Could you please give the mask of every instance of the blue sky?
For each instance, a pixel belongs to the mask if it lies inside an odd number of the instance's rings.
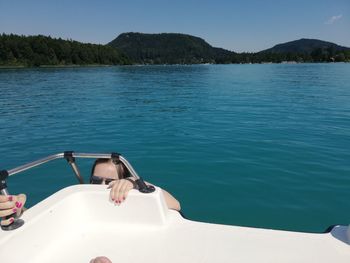
[[[228,1],[218,0],[214,1],[174,0],[170,1],[164,0],[126,0],[122,1],[102,0],[98,1],[86,0],[72,1],[30,0],[23,1],[11,0],[0,0],[0,32],[30,35],[42,34],[85,42],[106,44],[123,32],[139,32],[150,33],[173,32],[190,34],[203,38],[211,45],[239,52],[247,51],[251,52],[258,51],[271,47],[276,44],[303,38],[314,38],[328,41],[350,47],[350,0],[305,0],[301,1],[265,0]]]

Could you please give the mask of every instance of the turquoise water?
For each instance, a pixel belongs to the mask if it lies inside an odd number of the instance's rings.
[[[308,64],[286,65],[265,65],[144,66],[88,68],[0,70],[0,169],[9,169],[47,155],[68,150],[80,152],[120,152],[131,162],[138,173],[147,180],[168,190],[181,201],[183,211],[189,219],[217,223],[305,231],[320,232],[332,224],[350,224],[350,64]],[[61,160],[9,178],[9,189],[12,193],[25,192],[28,196],[28,205],[32,205],[59,189],[77,182],[65,161]],[[86,178],[88,177],[91,161],[78,161]]]

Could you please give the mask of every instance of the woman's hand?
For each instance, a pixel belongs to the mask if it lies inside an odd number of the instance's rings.
[[[121,179],[113,181],[110,183],[108,188],[111,188],[110,195],[111,200],[118,204],[120,204],[125,200],[127,196],[129,191],[134,188],[134,183],[131,182],[131,180],[134,181],[133,179],[129,178],[127,179]]]
[[[8,196],[4,195],[0,195],[0,218],[2,218],[1,223],[1,225],[5,226],[10,224],[14,221],[14,217],[12,216],[9,218],[5,219],[5,217],[11,215],[15,213],[19,216],[20,216],[24,207],[24,205],[26,201],[26,195],[22,194],[18,194],[20,195],[10,195]]]

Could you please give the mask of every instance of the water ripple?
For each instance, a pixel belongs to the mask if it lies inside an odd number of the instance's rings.
[[[221,223],[306,231],[322,231],[330,224],[348,224],[350,216],[350,176],[350,88],[350,64],[299,64],[295,65],[253,65],[167,66],[51,69],[0,70],[0,135],[1,141],[0,168],[9,168],[57,152],[67,150],[104,152],[119,151],[129,159],[139,173],[149,180],[166,188],[181,200],[185,214],[192,219]],[[74,182],[67,169],[62,175],[63,163],[36,169],[25,176],[18,175],[9,182],[14,192],[25,191],[29,197],[29,204],[33,204],[59,188]],[[88,175],[91,162],[83,161],[79,163],[84,174]],[[37,184],[28,183],[31,177]]]

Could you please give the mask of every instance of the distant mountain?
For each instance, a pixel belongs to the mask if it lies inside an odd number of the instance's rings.
[[[0,67],[28,67],[49,66],[96,65],[154,64],[192,64],[209,63],[218,64],[241,63],[280,63],[288,61],[295,62],[350,62],[350,48],[337,45],[329,42],[313,39],[302,39],[277,45],[272,48],[255,53],[237,53],[220,48],[213,47],[201,38],[184,34],[168,33],[154,34],[132,33],[123,33],[106,45],[99,45],[79,42],[71,40],[56,39],[49,36],[22,36],[11,34],[0,34]]]
[[[313,39],[302,39],[277,45],[272,48],[255,53],[237,53],[223,49],[213,47],[204,40],[198,37],[184,34],[169,33],[153,34],[134,33],[130,32],[121,34],[107,45],[117,48],[126,54],[133,63],[142,64],[187,64],[210,63],[222,64],[231,63],[260,63],[269,62],[280,63],[285,61],[308,62],[327,62],[350,61],[350,48],[340,46],[329,42]]]
[[[306,39],[302,39],[288,42],[276,45],[273,47],[269,49],[261,51],[261,52],[272,53],[293,53],[310,54],[316,50],[318,49],[323,50],[330,50],[333,52],[346,51],[350,51],[350,48],[344,47],[333,43],[315,39]]]
[[[136,33],[122,33],[107,45],[117,48],[126,54],[133,62],[144,64],[186,64],[209,63],[221,63],[227,60],[234,52],[219,48],[213,47],[201,38],[185,34],[171,33],[152,34]]]

